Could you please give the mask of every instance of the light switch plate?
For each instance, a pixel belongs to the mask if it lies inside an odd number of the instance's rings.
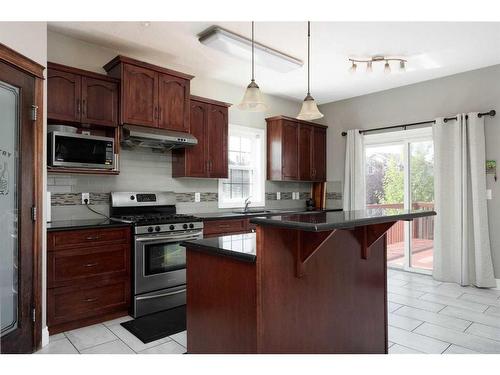
[[[195,192],[195,202],[200,202],[201,200],[201,196],[199,192]]]
[[[281,192],[277,192],[276,195],[277,200],[281,200]]]
[[[486,196],[487,200],[491,200],[492,198],[492,191],[491,189],[487,189],[486,192]]]

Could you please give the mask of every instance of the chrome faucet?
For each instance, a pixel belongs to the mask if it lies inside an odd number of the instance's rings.
[[[244,211],[245,213],[248,212],[248,207],[251,203],[250,198],[252,197],[250,196],[245,199],[244,207]]]

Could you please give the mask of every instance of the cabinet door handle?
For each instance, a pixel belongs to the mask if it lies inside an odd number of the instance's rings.
[[[97,298],[88,298],[83,301],[87,302],[93,302],[97,301]]]
[[[156,106],[154,109],[154,119],[158,119],[158,109]]]
[[[90,241],[91,240],[98,240],[99,238],[99,236],[89,236],[85,238],[87,239],[86,240]]]
[[[89,267],[94,267],[99,264],[96,262],[94,263],[89,263],[84,265],[84,267],[91,268]]]
[[[78,99],[76,104],[77,106],[77,114],[80,114],[81,110],[81,103],[79,99]]]
[[[85,115],[86,111],[86,100],[84,99],[82,103],[82,114]]]
[[[158,120],[161,121],[162,115],[162,107],[159,107],[158,114]]]

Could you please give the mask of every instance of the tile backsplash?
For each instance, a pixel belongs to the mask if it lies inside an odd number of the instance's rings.
[[[139,150],[133,151],[121,150],[120,175],[69,175],[49,174],[47,180],[47,190],[51,192],[52,212],[52,220],[86,219],[98,217],[81,204],[81,192],[89,192],[91,204],[95,210],[109,216],[110,196],[110,191],[172,191],[171,200],[172,204],[176,204],[178,213],[213,212],[218,210],[218,179],[171,178],[171,153],[161,153],[149,150]],[[283,209],[305,207],[305,200],[310,197],[311,183],[266,181],[266,208]],[[327,187],[327,208],[341,208],[341,182],[328,182]],[[299,192],[299,200],[292,200],[292,192]],[[200,193],[200,202],[195,202],[195,193]],[[277,192],[281,192],[281,199],[277,200]]]

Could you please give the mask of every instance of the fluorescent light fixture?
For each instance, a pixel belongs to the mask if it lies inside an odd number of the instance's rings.
[[[236,57],[245,60],[251,60],[251,50],[252,40],[217,26],[212,26],[199,34],[198,35],[199,41],[203,44]],[[303,61],[266,46],[257,42],[254,43],[255,53],[255,63],[276,71],[285,73],[294,70],[303,66]]]

